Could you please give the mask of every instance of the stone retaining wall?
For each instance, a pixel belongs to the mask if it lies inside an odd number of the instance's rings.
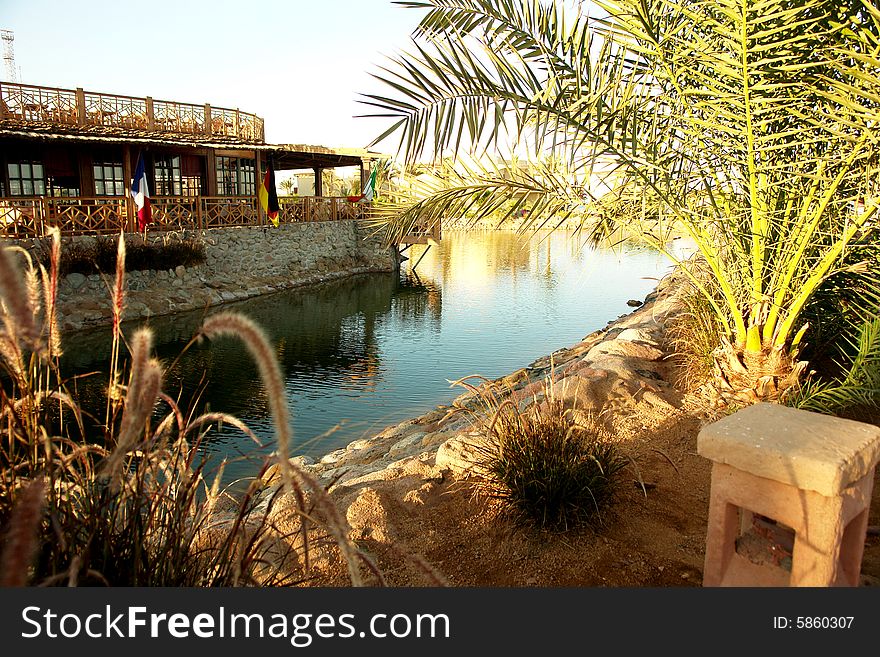
[[[200,265],[169,270],[150,270],[129,272],[127,276],[128,291],[125,318],[129,320],[196,309],[359,273],[394,271],[398,265],[396,251],[368,238],[365,230],[353,220],[282,225],[278,227],[237,227],[150,235],[147,240],[154,242],[190,237],[203,238],[206,248],[206,261]],[[59,286],[59,321],[63,330],[76,330],[109,322],[111,317],[108,284],[112,283],[112,276],[95,274],[85,275],[73,273],[61,280]],[[46,240],[23,240],[20,245],[32,251],[45,248]],[[63,239],[62,248],[71,241],[87,241],[95,238],[83,236]]]

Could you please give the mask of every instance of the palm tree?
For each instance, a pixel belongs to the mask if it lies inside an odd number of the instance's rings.
[[[296,189],[296,182],[292,179],[285,179],[280,182],[279,185],[284,195],[290,196],[294,194],[294,190]]]
[[[593,201],[595,232],[612,218],[669,255],[663,240],[672,226],[688,233],[702,257],[677,264],[711,305],[723,331],[715,356],[718,385],[746,399],[774,399],[802,379],[807,364],[797,358],[806,331],[805,312],[824,283],[844,272],[865,294],[861,304],[877,303],[875,268],[853,265],[853,248],[869,242],[876,223],[880,92],[880,10],[872,0],[855,0],[845,3],[814,0],[603,0],[595,2],[604,12],[600,19],[584,15],[581,2],[573,12],[535,0],[423,0],[399,3],[428,10],[414,36],[413,51],[400,55],[375,76],[390,86],[390,95],[363,98],[395,121],[377,141],[397,132],[408,159],[467,151],[480,155],[509,143],[566,164],[568,171],[502,176],[490,167],[469,167],[403,204],[390,207],[379,217],[391,241],[419,223],[467,209],[474,217],[513,199],[538,198],[531,211],[535,227],[568,208],[581,189],[571,181],[597,175],[614,178],[613,191]]]

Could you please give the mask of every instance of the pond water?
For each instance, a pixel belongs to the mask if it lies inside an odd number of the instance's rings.
[[[629,310],[627,299],[643,299],[671,266],[662,256],[649,250],[623,246],[614,250],[583,248],[568,234],[560,232],[529,239],[509,232],[479,232],[445,232],[439,247],[412,246],[399,274],[363,275],[304,289],[286,291],[224,306],[247,314],[262,325],[272,340],[282,368],[295,438],[293,453],[318,456],[456,398],[464,389],[451,387],[449,381],[475,373],[494,379],[572,343]],[[258,457],[273,448],[273,435],[267,402],[256,369],[242,345],[234,338],[192,345],[166,373],[165,390],[187,407],[232,413],[251,427],[267,446],[261,450],[231,426],[210,430],[204,447],[212,453],[242,457],[227,467],[227,476],[240,477],[254,474]],[[108,370],[110,331],[101,329],[68,337],[62,368],[67,375]],[[191,312],[149,321],[156,334],[158,357],[170,365],[195,332],[205,312]],[[94,375],[77,381],[80,399],[98,399],[106,380]],[[126,336],[137,327],[125,325]],[[411,266],[421,258],[414,274]]]

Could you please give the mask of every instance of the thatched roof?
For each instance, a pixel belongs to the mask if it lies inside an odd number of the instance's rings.
[[[6,137],[45,141],[123,143],[167,145],[218,148],[242,148],[250,150],[274,150],[275,146],[253,141],[244,140],[236,136],[197,134],[125,127],[93,125],[89,126],[75,126],[23,120],[16,118],[2,118],[0,122],[0,138]]]
[[[226,149],[258,150],[271,155],[276,170],[327,168],[346,166],[357,166],[378,158],[380,154],[360,149],[332,149],[324,146],[297,144],[269,144],[247,141],[234,136],[218,135],[206,135],[110,126],[78,126],[56,125],[5,118],[0,120],[0,140],[5,138],[57,143],[90,143],[156,145]]]
[[[378,158],[380,154],[360,149],[333,149],[323,146],[299,144],[280,144],[273,146],[273,160],[276,170],[307,169],[318,167],[325,168],[348,166],[358,166],[365,162]]]

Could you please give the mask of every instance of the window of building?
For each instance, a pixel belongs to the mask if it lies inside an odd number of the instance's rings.
[[[48,146],[43,153],[43,163],[48,195],[54,197],[75,197],[80,195],[81,191],[80,185],[78,161],[72,152],[60,147]]]
[[[75,197],[80,195],[79,180],[74,176],[54,176],[50,175],[47,179],[48,195],[55,197]]]
[[[181,162],[179,156],[165,155],[167,156],[157,156],[154,162],[155,186],[156,186],[155,193],[160,196],[179,196],[183,195],[183,179],[181,169]]]
[[[46,181],[42,162],[34,160],[22,160],[15,162],[9,162],[7,166],[9,182],[9,190],[10,196],[40,196],[46,194]]]
[[[181,164],[183,196],[197,196],[203,193],[203,181],[202,183],[204,158],[196,155],[188,154],[181,155]]]
[[[255,182],[256,174],[255,159],[216,156],[217,191],[219,195],[253,195],[256,191]]]
[[[125,192],[125,183],[123,175],[122,162],[97,162],[93,164],[93,171],[95,191],[96,196],[124,196]]]

